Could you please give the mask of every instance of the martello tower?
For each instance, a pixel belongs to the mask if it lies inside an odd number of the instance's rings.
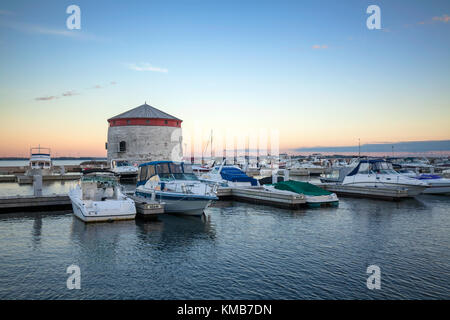
[[[182,149],[181,120],[145,103],[144,104],[107,120],[109,124],[108,133],[108,140],[106,145],[108,161],[115,159],[124,159],[141,162],[160,160],[177,160],[172,158],[173,154],[181,155]]]

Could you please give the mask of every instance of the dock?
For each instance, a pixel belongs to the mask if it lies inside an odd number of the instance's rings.
[[[324,189],[337,194],[338,196],[342,196],[364,198],[370,198],[388,200],[398,200],[410,197],[409,196],[407,190],[396,190],[389,188],[380,188],[360,187],[332,184],[315,184]]]
[[[71,202],[68,196],[63,194],[51,194],[53,195],[35,196],[28,195],[26,196],[19,196],[21,195],[14,196],[0,197],[0,213],[10,212],[27,211],[38,211],[46,210],[44,211],[56,210],[71,209]]]
[[[300,194],[296,195],[290,194],[276,193],[265,190],[262,186],[256,186],[255,187],[235,188],[219,188],[217,195],[219,199],[223,199],[230,198],[240,201],[258,204],[263,204],[282,208],[297,209],[303,207],[306,203],[304,195]]]
[[[42,178],[43,181],[65,181],[76,180],[80,179],[81,175],[82,174],[66,174],[64,175],[43,175]],[[32,184],[33,182],[33,176],[22,175],[18,175],[17,177],[16,175],[16,182],[20,184]]]

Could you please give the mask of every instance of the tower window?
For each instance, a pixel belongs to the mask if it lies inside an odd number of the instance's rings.
[[[126,142],[124,141],[120,141],[119,146],[119,152],[125,152],[126,150]]]

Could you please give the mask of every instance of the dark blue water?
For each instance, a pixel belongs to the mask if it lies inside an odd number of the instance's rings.
[[[0,299],[19,299],[408,299],[450,299],[450,197],[422,196],[416,199],[394,202],[360,199],[342,199],[338,208],[310,209],[292,211],[235,202],[220,202],[208,209],[206,219],[171,216],[162,217],[159,222],[130,221],[87,225],[73,217],[70,211],[53,214],[0,215]],[[369,290],[366,286],[366,267],[374,263],[381,268],[381,290]],[[81,290],[68,290],[66,268],[73,263],[81,267]]]

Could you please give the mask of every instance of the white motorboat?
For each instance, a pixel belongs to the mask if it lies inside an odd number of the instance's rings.
[[[139,165],[139,170],[137,186],[135,193],[137,196],[150,197],[165,202],[165,213],[178,213],[186,215],[201,216],[212,201],[218,199],[215,193],[217,187],[210,185],[199,180],[194,173],[190,164],[173,162],[174,161],[154,161]]]
[[[415,175],[411,172],[407,173],[403,173],[403,174],[413,178],[427,183],[428,187],[422,192],[425,194],[450,194],[450,179],[446,178],[444,178],[438,175],[426,174]]]
[[[412,197],[422,193],[428,186],[428,184],[419,180],[402,175],[398,173],[393,169],[392,164],[382,160],[361,160],[357,166],[342,180],[342,185],[355,186],[353,187],[380,188],[388,188],[407,191],[408,195]]]
[[[112,172],[94,170],[85,172],[80,181],[80,183],[70,190],[68,194],[72,204],[74,215],[83,221],[88,222],[96,222],[134,219],[136,215],[136,209],[134,201],[126,196],[122,191],[117,179]]]
[[[29,167],[25,175],[47,175],[51,174],[52,169],[52,165],[51,152],[50,148],[45,148],[38,146],[39,147],[34,147],[30,149],[30,154]]]
[[[111,171],[121,178],[135,178],[137,174],[138,170],[138,167],[133,165],[130,161],[117,159],[118,160],[111,160]]]

